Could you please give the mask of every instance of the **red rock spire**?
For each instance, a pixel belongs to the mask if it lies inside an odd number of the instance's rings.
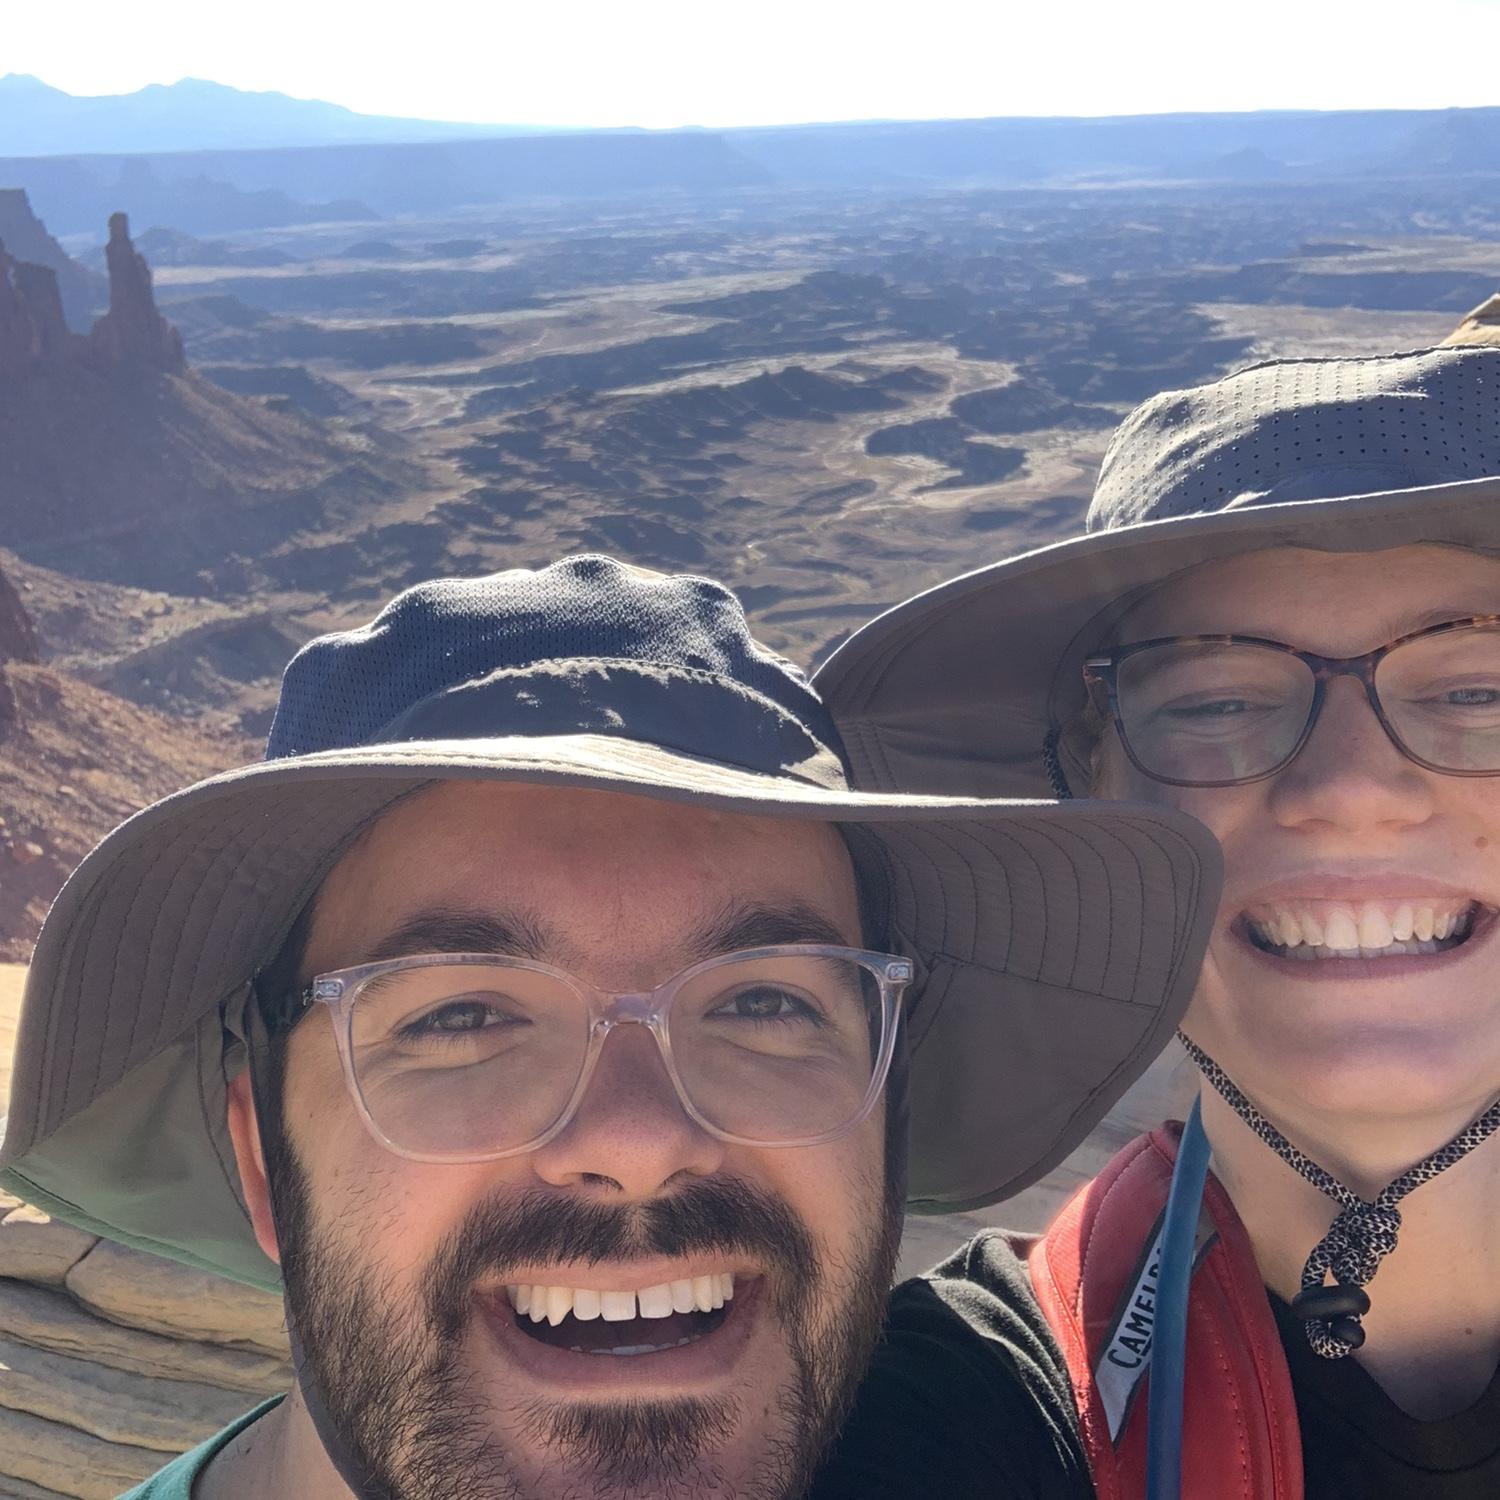
[[[110,305],[108,313],[96,322],[90,336],[96,355],[110,365],[143,364],[171,372],[180,372],[185,364],[180,335],[157,311],[149,268],[130,241],[127,215],[116,212],[109,220],[110,237],[105,250],[110,282]]]

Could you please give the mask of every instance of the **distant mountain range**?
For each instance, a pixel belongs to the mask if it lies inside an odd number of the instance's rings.
[[[381,118],[279,94],[251,94],[194,79],[119,96],[77,99],[28,77],[0,78],[0,188],[23,188],[55,234],[79,233],[122,207],[143,223],[199,236],[296,224],[433,213],[532,199],[580,200],[675,191],[704,199],[746,188],[925,191],[936,188],[1091,188],[1145,184],[1208,183],[1236,186],[1473,179],[1475,205],[1495,201],[1494,182],[1500,175],[1500,109],[1304,111],[883,122],[713,130],[550,131]]]
[[[20,156],[189,151],[209,148],[306,146],[356,142],[427,141],[533,133],[531,127],[450,123],[366,115],[329,102],[299,99],[279,92],[247,92],[214,82],[188,78],[170,85],[154,84],[124,95],[74,96],[32,76],[13,73],[0,77],[0,156]]]

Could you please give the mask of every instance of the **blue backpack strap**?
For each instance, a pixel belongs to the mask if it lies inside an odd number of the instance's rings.
[[[1151,1373],[1147,1394],[1147,1500],[1180,1500],[1182,1456],[1182,1423],[1189,1289],[1195,1262],[1195,1243],[1211,1150],[1201,1123],[1199,1099],[1195,1098],[1180,1140],[1163,1223]]]

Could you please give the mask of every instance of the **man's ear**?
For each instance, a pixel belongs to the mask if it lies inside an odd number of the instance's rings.
[[[280,1260],[265,1164],[249,1071],[247,1067],[228,1083],[227,1121],[243,1194],[258,1243],[268,1257],[279,1264]]]

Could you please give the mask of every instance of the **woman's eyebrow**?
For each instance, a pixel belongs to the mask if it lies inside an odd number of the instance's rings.
[[[1461,620],[1491,618],[1492,612],[1476,609],[1471,606],[1443,605],[1392,618],[1378,633],[1382,643],[1394,642],[1433,627]],[[1231,628],[1195,629],[1164,635],[1159,632],[1150,637],[1139,631],[1125,632],[1118,641],[1113,634],[1100,650],[1108,650],[1143,639],[1160,637],[1168,640],[1196,636],[1234,636],[1280,642],[1298,649],[1313,649],[1300,640],[1291,638],[1290,633],[1270,625],[1248,625],[1237,623]],[[1500,609],[1492,614],[1500,620]],[[1339,653],[1320,652],[1315,654],[1334,655]]]
[[[1398,639],[1434,626],[1471,618],[1483,618],[1494,612],[1477,610],[1471,607],[1442,606],[1423,611],[1397,624],[1390,632],[1389,639]]]

